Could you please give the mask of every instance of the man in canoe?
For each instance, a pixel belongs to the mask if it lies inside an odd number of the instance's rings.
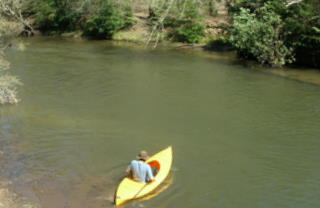
[[[126,171],[131,177],[133,179],[137,181],[144,182],[149,182],[154,180],[154,178],[151,167],[146,163],[145,162],[149,157],[147,152],[146,151],[142,151],[138,154],[137,159],[138,160],[132,160]]]

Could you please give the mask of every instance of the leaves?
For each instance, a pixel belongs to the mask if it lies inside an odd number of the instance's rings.
[[[182,1],[177,1],[174,7],[170,11],[166,17],[164,21],[164,26],[170,29],[170,32],[168,33],[168,37],[175,41],[180,42],[192,43],[196,43],[200,42],[204,35],[204,31],[205,27],[202,21],[203,19],[201,15],[200,10],[198,3],[192,0],[184,0]]]
[[[284,43],[284,41],[281,35],[283,27],[282,21],[280,16],[270,9],[270,5],[266,3],[264,6],[252,12],[248,9],[244,8],[240,8],[240,12],[234,16],[233,21],[233,25],[231,29],[230,42],[238,49],[240,53],[246,56],[252,56],[256,58],[260,63],[279,67],[287,63],[291,63],[293,59],[292,54],[292,49],[287,47]]]
[[[63,0],[49,0],[47,1],[37,0],[35,4],[36,6],[36,22],[39,26],[39,29],[43,32],[48,33],[55,33],[55,32],[59,33],[76,29],[77,23],[79,21],[81,14],[76,10],[72,7],[76,0],[67,1]]]
[[[131,9],[126,6],[123,10],[116,4],[110,0],[106,0],[102,5],[99,12],[88,19],[85,25],[84,30],[84,35],[92,38],[99,39],[111,39],[113,35],[118,31],[127,27],[131,26],[133,23]]]

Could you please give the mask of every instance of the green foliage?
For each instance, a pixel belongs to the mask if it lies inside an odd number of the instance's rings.
[[[82,0],[37,0],[36,2],[30,1],[28,8],[32,10],[36,17],[36,23],[41,31],[49,34],[60,33],[80,29],[84,29],[84,35],[92,38],[101,39],[108,39],[112,38],[112,35],[119,30],[127,27],[133,23],[132,16],[132,9],[129,4],[123,5],[117,4],[115,0],[100,0],[87,2]]]
[[[173,41],[191,43],[196,43],[200,42],[204,35],[204,31],[205,27],[202,23],[202,20],[199,7],[194,1],[190,0],[179,1],[171,10],[164,20],[163,24],[165,28],[169,29],[168,37]],[[163,11],[156,10],[155,14],[159,13],[163,13]],[[158,19],[156,14],[152,20]]]
[[[132,12],[131,7],[127,6],[121,9],[121,8],[110,0],[106,0],[102,5],[100,11],[96,14],[90,17],[86,22],[84,29],[84,35],[91,38],[98,39],[111,39],[114,33],[120,30],[131,26],[134,22],[132,18]]]
[[[250,14],[256,14],[256,18],[259,19],[261,15],[258,11],[267,4],[270,11],[271,11],[276,15],[280,17],[282,26],[281,27],[282,34],[281,40],[286,47],[287,48],[292,48],[296,62],[315,67],[320,67],[320,35],[318,30],[320,27],[320,7],[319,0],[306,0],[287,6],[286,1],[278,0],[234,0],[229,9],[233,16],[238,16],[241,12],[241,8],[244,8],[248,10]],[[248,50],[244,54],[249,54]],[[243,51],[239,52],[243,53]]]
[[[265,4],[264,6],[260,8],[255,10],[252,14],[249,9],[240,8],[240,13],[234,16],[234,20],[233,25],[231,29],[230,42],[238,49],[240,54],[247,56],[251,56],[256,58],[260,63],[264,64],[268,64],[274,66],[281,66],[287,63],[291,63],[293,61],[292,54],[292,49],[288,47],[284,44],[283,29],[283,24],[280,16],[273,11],[269,4]]]
[[[320,3],[316,0],[307,0],[297,4],[291,6],[286,15],[285,22],[285,28],[289,33],[287,40],[287,44],[294,48],[295,50],[297,61],[302,64],[316,67],[320,67],[320,30],[319,32],[320,24]]]
[[[268,0],[233,0],[235,1],[230,1],[229,8],[228,6],[229,12],[234,13],[239,13],[241,9],[241,8],[245,8],[250,10],[252,12],[256,10],[256,9],[261,7],[265,4],[264,3],[268,2]]]
[[[204,31],[205,27],[204,26],[201,22],[202,22],[202,20],[199,8],[197,4],[192,1],[190,1],[186,0],[184,7],[184,11],[182,15],[178,16],[177,20],[180,24],[178,27],[174,28],[172,32],[168,35],[172,36],[175,41],[181,42],[192,43],[196,43],[200,42],[204,35]]]
[[[172,31],[169,35],[174,41],[190,43],[196,43],[200,42],[204,34],[204,25],[195,23],[191,24],[185,24]]]
[[[73,9],[72,7],[76,2],[75,0],[71,1],[59,0],[48,0],[44,1],[42,0],[38,0],[35,5],[36,5],[36,24],[39,25],[39,29],[43,32],[48,33],[57,33],[74,30],[76,27],[77,23],[81,16],[79,12]]]

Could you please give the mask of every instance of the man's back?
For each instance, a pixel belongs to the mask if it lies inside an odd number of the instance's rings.
[[[142,182],[146,182],[150,181],[151,177],[152,179],[153,177],[152,171],[150,166],[142,161],[134,160],[132,160],[128,168],[132,171],[132,175],[133,179]]]

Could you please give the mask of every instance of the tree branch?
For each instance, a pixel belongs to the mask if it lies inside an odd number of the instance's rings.
[[[287,0],[286,8],[287,7],[288,7],[294,4],[302,2],[304,0]]]

